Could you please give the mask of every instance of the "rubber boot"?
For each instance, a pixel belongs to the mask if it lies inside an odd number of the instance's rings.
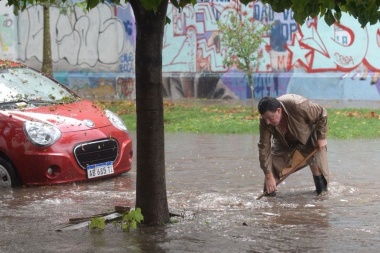
[[[319,196],[323,191],[327,191],[327,182],[323,175],[318,175],[320,176],[313,176],[316,189],[316,192]]]

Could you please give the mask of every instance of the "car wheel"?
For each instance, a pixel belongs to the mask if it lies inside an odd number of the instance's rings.
[[[21,185],[21,181],[18,176],[16,172],[13,168],[11,164],[9,162],[2,158],[0,158],[0,187],[12,187],[19,186]]]

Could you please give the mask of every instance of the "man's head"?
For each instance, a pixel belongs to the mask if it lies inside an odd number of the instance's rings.
[[[278,125],[281,119],[282,113],[281,103],[275,98],[271,97],[264,97],[259,101],[258,106],[259,113],[261,114],[261,118],[267,123],[265,124],[270,124],[274,126]]]

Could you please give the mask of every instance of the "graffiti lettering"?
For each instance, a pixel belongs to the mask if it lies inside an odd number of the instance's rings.
[[[281,29],[282,33],[285,37],[287,41],[290,41],[292,37],[292,34],[297,31],[297,24],[295,23],[292,23],[288,24],[281,24]]]
[[[13,23],[12,19],[10,18],[8,14],[4,14],[4,18],[3,25],[5,27],[11,27]]]
[[[123,63],[125,64],[120,64],[119,67],[119,71],[125,73],[134,73],[134,68],[133,63]]]
[[[135,61],[134,60],[134,56],[132,52],[128,53],[126,53],[120,56],[120,59],[119,59],[121,63],[126,63]]]
[[[113,15],[111,4],[100,4],[86,14],[78,13],[71,13],[71,11],[80,11],[76,9],[73,10],[69,9],[67,15],[62,14],[57,7],[51,7],[51,14],[55,14],[55,18],[51,18],[51,30],[57,32],[51,33],[52,49],[52,58],[53,62],[64,61],[69,65],[73,66],[81,64],[89,66],[91,68],[95,67],[100,62],[105,63],[101,70],[107,69],[111,66],[117,68],[118,59],[124,48],[125,42],[125,29],[123,23]],[[34,6],[30,6],[17,17],[17,28],[19,36],[18,40],[18,58],[23,61],[33,58],[35,58],[42,63],[42,55],[43,21],[41,18],[43,10],[41,5]]]
[[[129,53],[128,53],[121,55],[119,59],[120,63],[119,67],[119,71],[125,73],[134,73],[134,56],[132,52],[131,52]]]
[[[288,19],[293,20],[294,20],[293,13],[293,11],[291,10],[286,10],[283,12],[283,16],[284,20],[290,20]]]
[[[354,61],[352,56],[346,56],[336,53],[334,54],[336,55],[334,55],[337,62],[342,65],[345,66],[351,65],[354,66]]]
[[[270,5],[263,5],[255,4],[253,8],[254,8],[253,12],[253,16],[255,20],[264,21],[273,21],[274,19],[274,13]]]

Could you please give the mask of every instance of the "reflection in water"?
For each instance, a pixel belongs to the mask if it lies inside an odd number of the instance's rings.
[[[0,252],[170,252],[322,252],[344,252],[348,251],[375,252],[380,245],[380,224],[378,217],[380,202],[380,187],[378,183],[380,159],[378,152],[378,140],[352,141],[329,140],[329,161],[331,176],[329,192],[322,196],[315,196],[311,172],[306,168],[289,177],[281,184],[276,198],[263,198],[257,202],[256,197],[262,192],[263,174],[259,168],[257,149],[257,137],[248,135],[222,135],[167,134],[165,142],[166,146],[166,157],[168,200],[171,208],[188,210],[195,213],[195,219],[186,219],[163,227],[143,228],[123,234],[118,226],[108,225],[106,231],[91,231],[86,228],[75,231],[55,232],[59,228],[71,218],[88,216],[113,210],[115,205],[133,206],[135,199],[135,168],[129,173],[113,179],[83,184],[71,184],[58,186],[36,187],[1,190],[0,201]]]

